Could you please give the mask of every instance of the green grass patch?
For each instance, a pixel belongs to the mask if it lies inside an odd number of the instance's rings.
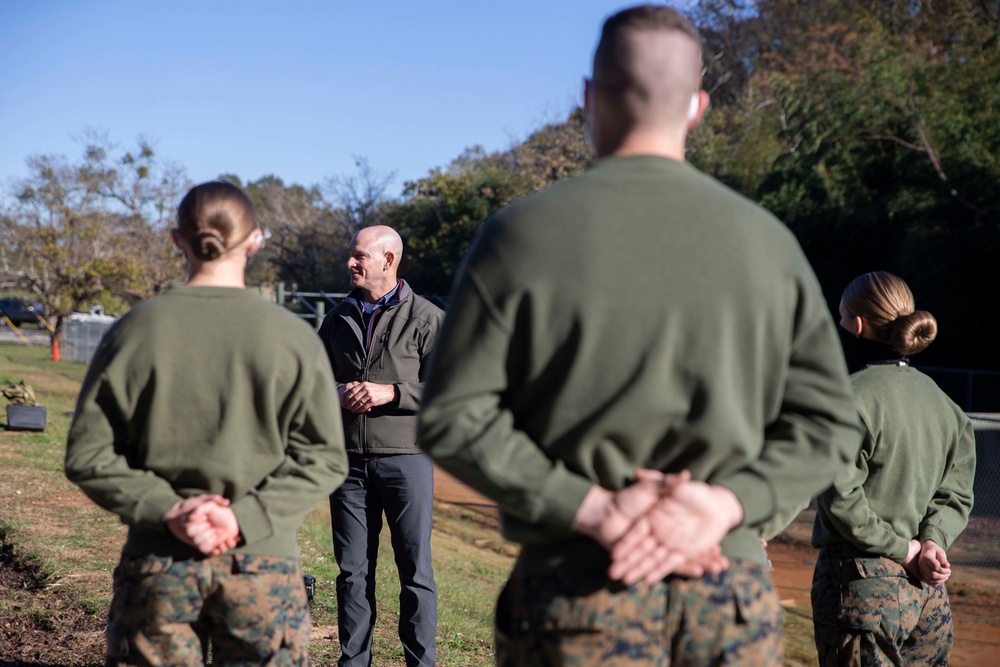
[[[84,364],[50,361],[47,348],[0,344],[0,382],[27,379],[48,411],[48,428],[42,433],[0,432],[0,548],[7,549],[30,567],[33,591],[24,591],[0,600],[0,617],[28,622],[66,634],[66,642],[87,642],[71,664],[100,664],[103,660],[101,630],[110,601],[112,572],[126,531],[117,518],[95,506],[62,476],[64,444],[77,392],[86,370]],[[517,548],[498,536],[495,518],[490,512],[436,502],[432,545],[438,594],[438,666],[463,667],[493,664],[493,616],[496,597],[511,567]],[[336,638],[336,575],[328,509],[325,501],[310,512],[298,535],[304,570],[317,578],[317,588],[312,611],[314,630],[310,652],[315,665],[334,665],[340,649]],[[397,635],[399,586],[387,529],[382,534],[377,576],[377,612],[373,664],[385,667],[403,666],[404,662]],[[786,665],[815,664],[811,622],[800,610],[790,609],[785,615]],[[90,626],[64,629],[70,608]]]
[[[816,665],[818,660],[813,631],[811,609],[796,606],[786,608],[784,612],[783,628],[784,632],[784,666],[790,666],[803,667]]]
[[[0,382],[26,380],[33,386],[40,402],[48,407],[48,424],[44,433],[0,432],[0,463],[6,472],[0,481],[0,513],[4,541],[37,566],[33,581],[51,596],[59,596],[86,613],[102,619],[110,603],[111,577],[126,530],[115,517],[95,506],[63,477],[64,445],[77,392],[87,368],[83,364],[51,361],[46,348],[0,344]],[[492,663],[492,613],[495,597],[511,564],[513,549],[502,541],[491,527],[483,525],[462,510],[445,505],[438,507],[433,547],[439,598],[439,635],[438,664],[444,667],[460,667]],[[313,611],[314,634],[311,649],[314,665],[334,664],[339,653],[336,631],[335,565],[327,504],[322,503],[311,512],[298,533],[304,569],[318,579]],[[374,665],[404,665],[397,634],[399,586],[387,530],[383,532],[377,575],[377,626],[374,643]],[[56,627],[60,612],[21,599],[15,604],[0,604],[0,613],[27,615],[36,626]]]
[[[502,541],[491,528],[473,524],[472,533],[463,509],[438,502],[435,507],[435,528],[432,543],[438,598],[438,664],[443,667],[459,667],[491,663],[493,654],[492,621],[494,602],[512,563],[512,556],[475,545]],[[335,638],[337,624],[335,582],[338,571],[334,558],[329,513],[325,502],[311,511],[299,532],[299,543],[305,572],[316,577],[317,581],[312,611],[314,629],[311,652],[316,664],[333,664],[339,654],[339,645]],[[373,641],[374,665],[404,665],[404,659],[397,635],[399,586],[388,529],[384,528],[380,538],[379,560],[376,570],[376,628]]]

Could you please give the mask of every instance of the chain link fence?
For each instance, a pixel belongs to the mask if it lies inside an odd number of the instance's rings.
[[[976,435],[977,466],[974,482],[974,505],[967,528],[948,549],[948,556],[956,580],[987,590],[1000,591],[1000,413],[970,413]],[[801,512],[777,539],[803,545],[810,545],[817,502],[813,499],[806,510]]]
[[[278,284],[273,290],[261,291],[264,296],[285,307],[301,318],[311,323],[318,330],[326,314],[335,307],[349,294],[347,293],[307,292],[286,289],[283,284]],[[443,309],[447,309],[447,298],[441,295],[433,294],[423,294],[422,296]]]
[[[969,415],[973,422],[976,436],[977,463],[974,487],[974,505],[968,527],[949,550],[949,558],[954,566],[981,569],[981,577],[992,581],[996,585],[1000,585],[1000,413],[973,413]]]
[[[916,368],[933,379],[946,394],[964,410],[969,413],[990,412],[1000,409],[1000,371],[950,368],[917,365]]]
[[[985,579],[1000,586],[1000,412],[984,413],[970,413],[975,428],[977,456],[977,467],[974,486],[975,502],[968,527],[948,552],[953,565],[976,570]],[[962,405],[989,403],[989,407],[995,407],[994,396],[1000,393],[1000,372],[927,368],[928,372]],[[66,324],[63,342],[63,359],[89,363],[104,334],[116,319],[99,312],[73,315]],[[308,293],[284,290],[280,285],[275,295],[266,295],[318,327],[326,313],[347,295],[340,293]],[[808,543],[815,506],[814,500],[786,532],[795,539]]]

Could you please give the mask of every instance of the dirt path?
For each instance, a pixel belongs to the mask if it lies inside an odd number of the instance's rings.
[[[469,488],[435,465],[434,494],[436,499],[451,503],[467,505],[480,505],[494,507],[495,503]]]
[[[993,602],[980,595],[952,595],[951,601],[955,623],[955,642],[950,664],[959,667],[983,667],[996,665],[1000,651],[1000,611]],[[773,541],[768,547],[768,552],[774,566],[773,577],[786,610],[793,610],[811,619],[810,588],[817,551],[812,548],[781,541]],[[960,573],[956,572],[956,578],[960,577]]]
[[[951,593],[956,637],[950,664],[956,667],[994,667],[1000,654],[1000,607],[997,603],[997,595],[984,592],[977,586],[970,589],[963,580],[961,570],[956,570],[950,590],[954,588],[959,594]],[[773,577],[786,610],[811,618],[810,587],[817,551],[806,546],[812,519],[810,514],[804,513],[787,531],[789,539],[773,540],[767,550],[774,566]],[[446,502],[493,507],[492,502],[465,486],[439,468],[435,473],[435,497]],[[980,583],[984,578],[983,573],[970,573],[968,578]],[[1000,573],[996,573],[993,588],[1000,584]]]

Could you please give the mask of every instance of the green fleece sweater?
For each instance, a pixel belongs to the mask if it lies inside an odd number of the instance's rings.
[[[163,516],[180,499],[203,493],[218,493],[231,500],[244,542],[233,551],[247,554],[297,557],[296,532],[307,511],[331,493],[346,476],[346,457],[336,388],[321,342],[306,323],[247,289],[173,286],[163,294],[139,305],[119,320],[104,337],[84,380],[67,443],[65,472],[94,502],[118,515],[130,528],[122,556],[158,555],[176,557],[194,557],[198,553],[175,538],[165,527]]]
[[[722,543],[727,556],[764,562],[755,527],[781,508],[793,507],[826,487],[856,454],[860,435],[838,338],[815,278],[792,234],[767,212],[684,163],[651,156],[603,158],[583,174],[498,211],[482,228],[457,278],[425,390],[418,441],[442,467],[500,504],[506,537],[524,544],[517,567],[523,572],[602,567],[609,561],[606,551],[570,529],[577,510],[592,484],[616,490],[629,483],[637,468],[692,472],[693,478],[730,487],[743,504],[745,519]]]
[[[909,539],[932,540],[946,550],[966,527],[972,507],[976,456],[974,432],[970,419],[925,375],[907,365],[887,364],[871,366],[850,376],[860,414],[866,433],[855,464],[839,476],[831,488],[819,496],[812,542],[814,546],[846,542],[862,550],[902,562],[907,555]]]

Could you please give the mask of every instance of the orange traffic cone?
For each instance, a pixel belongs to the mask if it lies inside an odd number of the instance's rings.
[[[54,339],[52,343],[52,350],[51,352],[52,360],[57,362],[61,360],[60,347],[58,339]]]

